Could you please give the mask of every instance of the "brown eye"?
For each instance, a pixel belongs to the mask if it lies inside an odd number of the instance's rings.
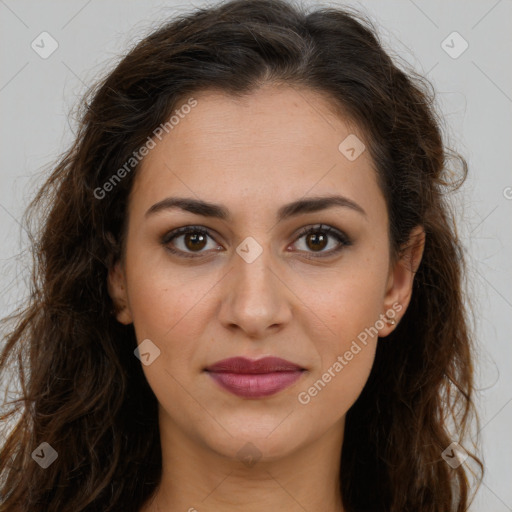
[[[188,233],[183,235],[185,245],[189,250],[194,251],[198,251],[204,248],[206,244],[206,235],[199,233]]]
[[[302,232],[297,241],[304,239],[304,244],[305,248],[302,252],[311,253],[317,253],[315,257],[331,256],[337,253],[343,248],[352,244],[349,238],[343,233],[329,226],[321,226],[305,228]],[[332,240],[334,242],[334,246],[329,250],[325,250]]]
[[[306,235],[306,243],[308,247],[315,251],[322,250],[327,246],[328,237],[322,233],[314,232]]]
[[[174,230],[168,233],[162,238],[161,242],[167,250],[174,254],[185,257],[198,257],[211,251],[204,250],[210,240],[214,241],[209,231],[201,227],[188,226]],[[223,248],[217,244],[211,242],[212,250],[219,250]]]

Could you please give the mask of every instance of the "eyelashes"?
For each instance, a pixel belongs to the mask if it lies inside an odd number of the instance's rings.
[[[171,242],[186,235],[190,234],[199,235],[199,237],[196,236],[196,241],[199,239],[213,238],[209,230],[201,226],[186,226],[174,230],[164,235],[161,242],[165,247],[168,250],[172,253],[186,258],[195,258],[203,256],[202,252],[194,251],[187,253],[186,251],[170,246]]]
[[[173,254],[183,258],[198,258],[203,257],[214,252],[219,252],[224,249],[215,241],[212,231],[202,226],[185,226],[171,231],[167,233],[162,237],[161,242],[167,250]],[[313,241],[322,243],[326,241],[328,246],[330,240],[335,240],[338,245],[333,249],[325,251],[323,246],[320,251],[310,250],[299,250],[298,253],[305,253],[304,258],[313,259],[331,257],[338,253],[345,247],[352,245],[350,238],[343,232],[331,226],[325,226],[323,224],[303,228],[293,242],[294,246],[299,240],[306,239],[306,244],[311,240],[307,238],[310,235],[317,235]],[[203,243],[207,243],[208,239],[213,239],[215,248],[213,250],[204,251]],[[180,240],[182,248],[180,249],[175,246],[176,240]],[[192,250],[185,244],[192,243],[192,248],[200,250]],[[196,235],[188,238],[187,235]]]
[[[322,237],[327,239],[332,238],[336,240],[339,245],[334,249],[327,251],[312,251],[312,254],[318,253],[322,255],[324,254],[330,256],[340,251],[343,247],[350,246],[352,243],[348,236],[344,233],[330,226],[324,226],[321,224],[317,226],[307,227],[302,229],[296,240],[297,241],[312,234],[321,234]]]

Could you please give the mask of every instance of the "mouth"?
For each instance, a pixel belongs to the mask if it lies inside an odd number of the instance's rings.
[[[206,368],[205,371],[219,386],[235,395],[245,398],[261,398],[273,395],[295,383],[307,370],[298,365],[280,358],[272,357],[267,357],[257,360],[252,360],[241,357],[236,357],[220,361]]]

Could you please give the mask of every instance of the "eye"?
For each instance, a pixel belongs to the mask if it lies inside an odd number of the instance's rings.
[[[195,257],[193,253],[200,253],[207,245],[207,239],[212,238],[209,230],[199,226],[187,226],[185,227],[179,228],[168,233],[162,238],[162,243],[172,254],[179,254],[179,256],[192,258]],[[212,242],[213,250],[219,250],[220,246]]]
[[[215,242],[209,230],[200,226],[186,226],[172,231],[168,233],[162,238],[161,242],[171,253],[176,254],[182,257],[190,258],[199,257],[201,253],[210,252],[204,250],[208,244],[208,237],[212,240],[210,251],[217,251],[224,249]],[[311,258],[332,256],[342,250],[343,248],[352,244],[350,240],[344,233],[329,226],[318,225],[316,226],[304,228],[301,232],[295,243],[304,238],[304,243],[305,249],[301,252],[309,252],[318,253],[314,256],[305,256]],[[334,241],[334,247],[326,251],[324,249],[329,246],[329,241]]]
[[[301,231],[301,235],[297,239],[297,241],[304,239],[305,252],[322,253],[318,256],[312,256],[315,257],[322,257],[331,256],[337,253],[343,249],[343,247],[350,246],[352,243],[348,237],[342,232],[328,226],[319,225],[305,228]],[[334,244],[334,248],[326,251],[324,249],[329,246],[329,240],[336,242]]]

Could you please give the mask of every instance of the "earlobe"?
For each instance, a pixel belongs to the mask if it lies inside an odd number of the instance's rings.
[[[390,271],[384,305],[386,311],[385,315],[387,318],[391,317],[394,322],[390,322],[386,321],[386,325],[379,333],[379,337],[385,337],[394,329],[405,312],[409,304],[412,294],[414,278],[421,262],[424,250],[426,234],[422,226],[417,226],[412,230],[408,241],[402,248],[398,259]]]
[[[119,262],[117,262],[109,269],[107,281],[108,291],[113,302],[115,310],[114,313],[118,321],[123,324],[127,325],[133,322],[127,298],[126,283],[124,273]]]

